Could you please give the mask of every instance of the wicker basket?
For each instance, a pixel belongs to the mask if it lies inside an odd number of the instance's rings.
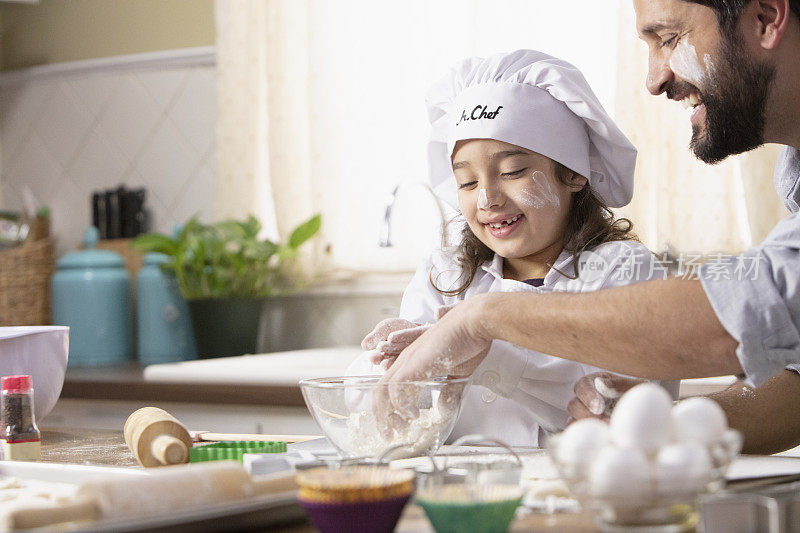
[[[45,325],[50,323],[51,317],[50,281],[54,271],[54,247],[52,238],[47,238],[28,243],[18,247],[0,252],[0,326],[19,325]]]

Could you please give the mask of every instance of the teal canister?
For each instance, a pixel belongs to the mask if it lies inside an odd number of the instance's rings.
[[[95,249],[100,236],[96,227],[89,227],[84,234],[84,243],[86,250],[66,254],[57,261],[56,271],[51,281],[52,297],[52,314],[54,324],[70,326],[69,366],[89,366],[121,363],[131,358],[132,352],[130,285],[130,277],[124,267],[124,261],[120,255],[112,251]]]
[[[142,364],[153,364],[197,359],[197,354],[188,305],[180,293],[175,275],[164,271],[160,266],[169,260],[166,255],[159,253],[149,253],[145,256],[143,266],[137,277],[137,312],[138,322],[137,335],[138,357]]]

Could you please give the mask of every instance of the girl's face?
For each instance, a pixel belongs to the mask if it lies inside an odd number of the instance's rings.
[[[471,139],[457,142],[453,152],[452,163],[457,183],[459,205],[462,213],[474,234],[494,252],[507,259],[535,258],[539,253],[556,248],[559,254],[570,208],[572,193],[581,190],[586,183],[586,178],[574,173],[566,185],[554,173],[554,162],[549,158],[521,147],[491,139]]]

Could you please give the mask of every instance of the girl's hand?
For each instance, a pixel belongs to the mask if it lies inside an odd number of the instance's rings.
[[[577,381],[574,387],[575,396],[568,404],[567,410],[570,416],[570,421],[586,418],[596,418],[608,420],[611,412],[619,397],[625,392],[634,386],[647,381],[642,379],[625,377],[605,372],[599,372],[586,375]]]
[[[370,351],[378,349],[379,344],[386,341],[391,333],[408,329],[412,329],[421,325],[399,318],[391,318],[380,321],[374,328],[361,342],[362,349],[366,351]]]
[[[424,380],[443,375],[458,377],[469,377],[486,356],[491,344],[491,339],[484,338],[481,333],[480,320],[481,304],[485,295],[480,295],[465,301],[450,309],[445,316],[423,334],[398,356],[395,362],[381,381],[385,386],[377,388],[373,394],[373,410],[379,419],[383,418],[389,423],[388,413],[395,413],[406,420],[417,416],[416,398],[411,394],[406,394],[408,388],[407,381]]]
[[[430,324],[421,325],[399,318],[392,318],[381,321],[364,339],[361,345],[364,350],[372,352],[369,359],[373,364],[382,366],[386,370],[393,364],[399,354],[430,328]],[[437,311],[437,320],[446,314],[454,306],[441,306]]]

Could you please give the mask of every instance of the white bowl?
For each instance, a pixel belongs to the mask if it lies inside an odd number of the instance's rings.
[[[417,417],[407,420],[396,415],[391,404],[381,404],[373,403],[374,392],[387,392],[387,385],[381,381],[381,376],[358,376],[309,379],[300,381],[301,389],[308,408],[332,445],[346,458],[377,458],[388,450],[399,447],[390,454],[393,459],[425,455],[435,452],[444,442],[453,430],[459,414],[464,391],[469,380],[464,378],[439,378],[426,381],[412,381],[391,384],[392,391],[397,394],[406,395],[418,410]]]
[[[63,326],[14,326],[10,327],[0,327],[0,376],[27,374],[32,376],[34,391],[34,408],[37,424],[53,409],[61,393],[68,359],[69,327]]]

